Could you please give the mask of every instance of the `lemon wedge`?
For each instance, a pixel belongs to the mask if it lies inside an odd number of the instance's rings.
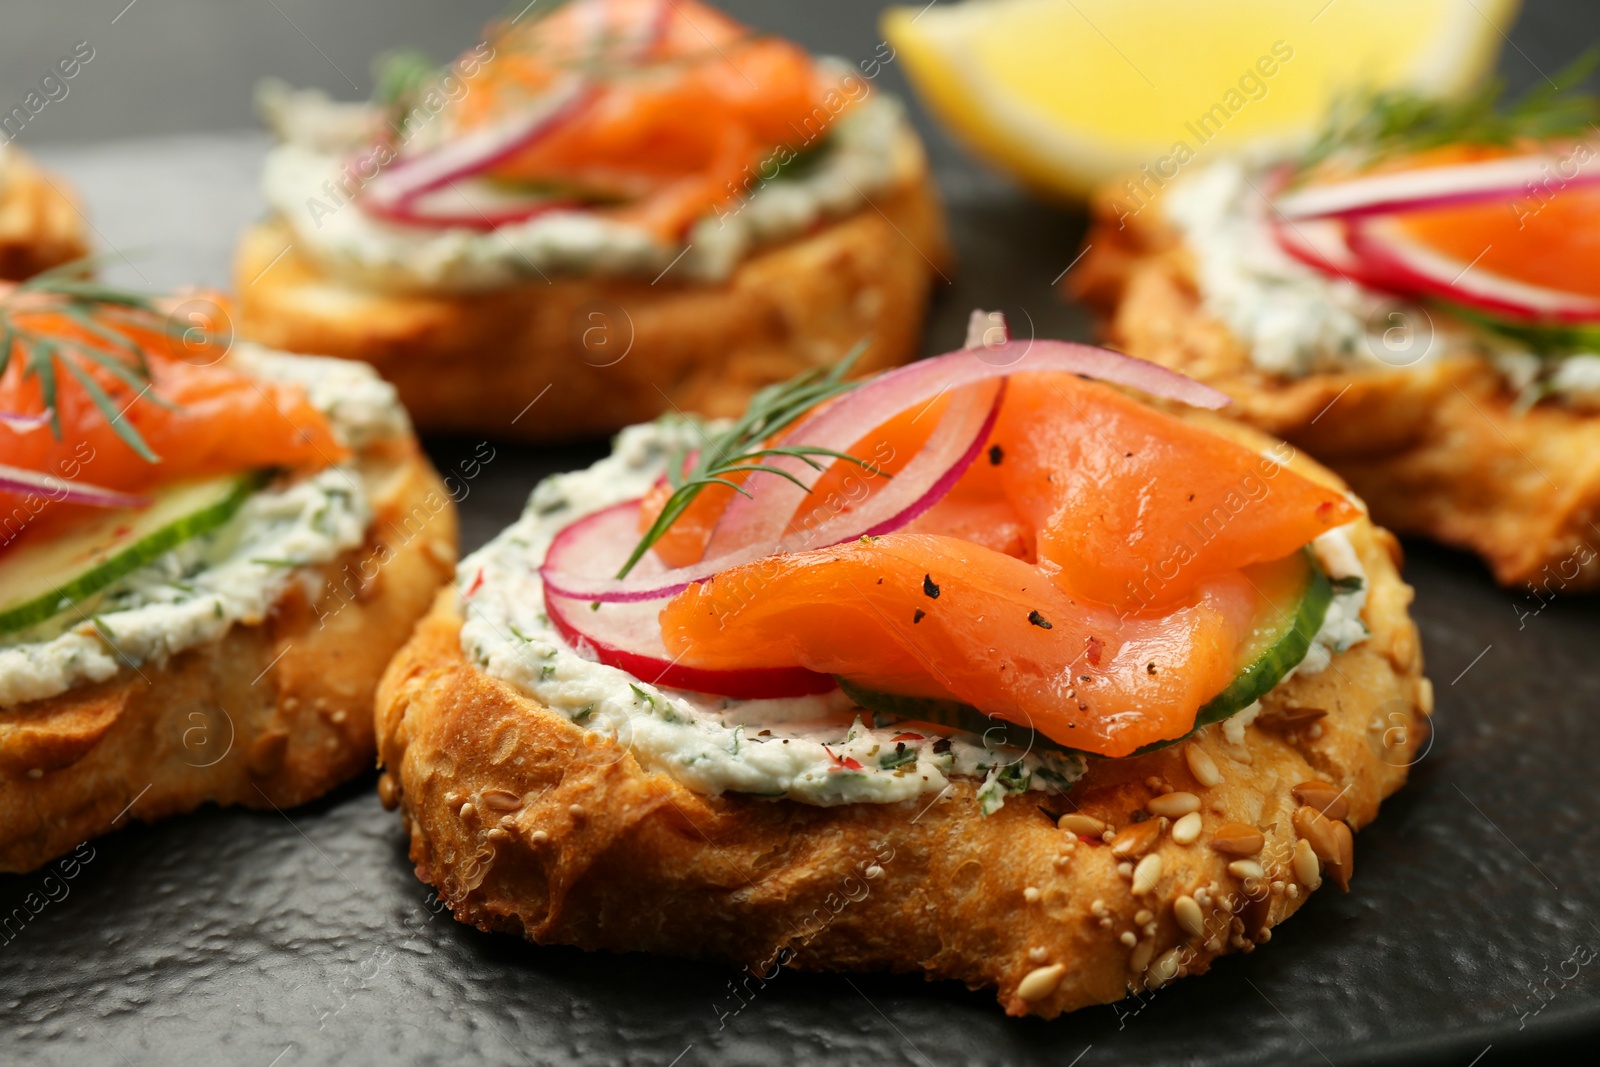
[[[882,29],[928,107],[976,151],[1040,191],[1078,198],[1100,182],[1147,168],[1167,179],[1192,160],[1236,152],[1262,155],[1290,150],[1317,130],[1333,95],[1360,87],[1407,87],[1445,95],[1468,88],[1492,68],[1519,0],[969,0],[961,4],[889,8]]]

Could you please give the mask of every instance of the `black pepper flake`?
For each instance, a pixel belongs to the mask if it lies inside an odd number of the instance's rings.
[[[1189,493],[1187,499],[1192,502],[1195,498],[1195,493]]]
[[[1004,453],[1002,447],[997,444],[991,446],[988,451],[988,457],[991,464],[997,466],[1001,464],[1004,457]]]
[[[1048,630],[1053,628],[1052,624],[1046,619],[1036,610],[1031,610],[1028,616],[1028,621],[1033,625]]]
[[[913,622],[915,624],[920,622],[925,616],[927,614],[921,609],[916,609],[914,613]]]
[[[1147,664],[1147,674],[1153,676],[1157,674],[1156,664],[1153,661]]]
[[[1141,823],[1148,820],[1150,816],[1145,810],[1135,810],[1131,815],[1131,821],[1135,823]]]
[[[932,751],[937,754],[941,754],[949,752],[951,747],[951,741],[947,738],[941,738],[932,745]]]
[[[880,584],[879,585],[883,584],[884,579],[881,577],[877,580],[876,584]]]
[[[1125,458],[1131,458],[1134,454],[1133,452],[1129,451],[1125,453]]]
[[[925,574],[923,589],[924,594],[930,598],[937,599],[940,594],[940,587],[934,582],[929,574]]]

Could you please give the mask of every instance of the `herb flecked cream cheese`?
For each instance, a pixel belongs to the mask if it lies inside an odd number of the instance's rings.
[[[221,638],[232,625],[260,623],[293,582],[304,582],[313,602],[320,596],[322,578],[305,567],[324,563],[363,543],[372,516],[359,474],[348,462],[286,484],[275,484],[253,494],[230,520],[215,530],[188,540],[106,588],[75,612],[66,612],[29,629],[0,637],[0,706],[47,698],[81,685],[110,679],[124,664],[160,663],[174,653]],[[239,342],[229,358],[240,369],[255,376],[303,384],[312,404],[324,413],[342,442],[357,450],[368,441],[408,431],[409,423],[393,389],[364,364],[318,357],[290,356]]]
[[[670,457],[701,444],[701,435],[687,422],[670,418],[628,428],[618,436],[613,454],[588,469],[550,477],[536,487],[520,520],[458,566],[458,584],[466,619],[461,632],[462,650],[478,667],[587,729],[613,738],[648,768],[668,773],[691,789],[712,795],[730,791],[823,805],[900,801],[943,790],[953,776],[982,779],[979,796],[986,812],[997,809],[1008,795],[1034,790],[1063,793],[1087,768],[1083,757],[1037,748],[1026,751],[960,732],[927,736],[919,742],[894,741],[903,728],[858,707],[841,692],[777,700],[734,700],[659,687],[588,657],[566,642],[547,617],[539,568],[557,532],[582,516],[643,495],[665,470]],[[1316,670],[1347,640],[1363,637],[1342,623],[1340,632],[1318,634]],[[1341,569],[1360,568],[1341,531],[1328,537],[1329,552]],[[1364,592],[1343,593],[1341,619],[1358,619]]]
[[[1453,325],[1425,314],[1395,314],[1404,304],[1345,279],[1333,278],[1287,255],[1273,236],[1267,215],[1270,208],[1260,184],[1238,161],[1223,161],[1184,176],[1166,192],[1161,210],[1178,229],[1194,258],[1196,281],[1204,308],[1246,346],[1253,364],[1265,372],[1292,379],[1323,371],[1405,369],[1422,366],[1449,352],[1474,352],[1492,361],[1511,387],[1530,399],[1550,394],[1576,406],[1600,409],[1600,354],[1581,353],[1556,359],[1541,358],[1509,339]]]

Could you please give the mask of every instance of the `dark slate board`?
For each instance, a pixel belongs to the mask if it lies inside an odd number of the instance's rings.
[[[1537,602],[1496,588],[1473,559],[1413,543],[1406,569],[1438,698],[1436,737],[1404,789],[1360,837],[1354,894],[1321,893],[1262,950],[1142,999],[1049,1022],[1005,1019],[988,993],[901,977],[782,974],[734,1014],[726,967],[539,947],[455,925],[411,873],[398,820],[378,806],[369,775],[319,802],[286,814],[215,810],[122,831],[84,846],[75,867],[0,878],[0,919],[45,899],[37,914],[0,929],[0,1062],[291,1065],[389,1063],[601,1064],[976,1063],[1078,1064],[1479,1063],[1552,1062],[1584,1054],[1600,1032],[1600,888],[1586,880],[1600,854],[1600,795],[1591,792],[1600,737],[1599,617],[1591,600]],[[231,234],[259,208],[252,184],[263,141],[258,135],[212,135],[43,151],[85,189],[105,246],[155,251],[116,273],[126,283],[224,282]],[[1034,203],[935,144],[963,267],[942,295],[929,330],[929,350],[957,344],[969,308],[998,305],[1045,336],[1087,336],[1086,317],[1056,300],[1049,284],[1071,261],[1082,218]],[[499,446],[463,499],[464,547],[475,548],[511,519],[539,476],[592,461],[602,444],[543,450]],[[1514,39],[1541,65],[1551,69],[1572,36],[1553,6],[1535,6]],[[475,439],[429,441],[434,461],[449,471],[477,451]],[[871,55],[868,23],[853,14],[842,53]]]

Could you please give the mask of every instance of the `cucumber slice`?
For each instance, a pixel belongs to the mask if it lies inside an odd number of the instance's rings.
[[[1196,718],[1195,728],[1219,722],[1246,708],[1266,694],[1304,659],[1316,634],[1321,627],[1333,595],[1332,585],[1306,550],[1281,560],[1244,569],[1266,601],[1253,635],[1240,649],[1240,668],[1231,683],[1201,708]]]
[[[1331,583],[1313,561],[1309,549],[1280,560],[1243,569],[1265,600],[1252,635],[1239,649],[1239,667],[1232,681],[1198,711],[1193,729],[1219,722],[1245,709],[1267,693],[1304,659],[1316,634],[1321,627],[1333,595]],[[977,734],[996,742],[1072,753],[1076,752],[1028,728],[1000,720],[958,701],[888,694],[869,689],[841,677],[835,677],[842,691],[863,708]],[[1143,746],[1131,755],[1140,755],[1179,742],[1189,735]]]
[[[68,609],[187,540],[222,526],[269,477],[264,471],[175,485],[159,491],[153,502],[141,509],[120,509],[96,514],[53,538],[27,541],[0,557],[0,629],[4,635],[36,625]]]

